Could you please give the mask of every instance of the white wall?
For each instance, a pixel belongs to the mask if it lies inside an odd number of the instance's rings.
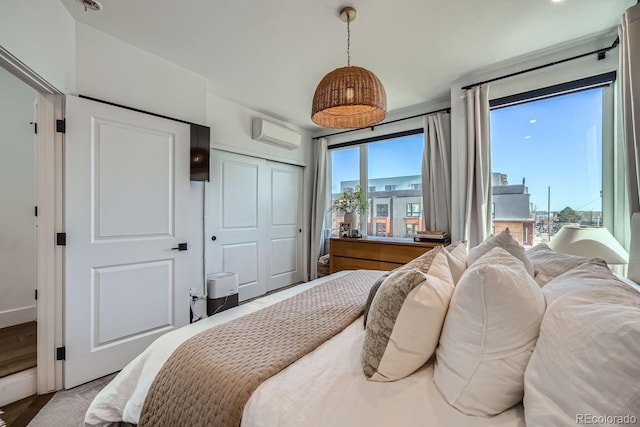
[[[403,120],[382,126],[374,126],[373,129],[369,128],[328,137],[327,138],[329,146],[351,141],[374,137],[378,137],[394,133],[421,128],[424,126],[424,113],[441,110],[449,107],[449,99],[444,99],[416,105],[399,110],[395,110],[389,113],[384,122],[389,122],[401,119]],[[312,133],[314,138],[334,133],[342,132],[340,129],[321,129]],[[417,115],[421,116],[409,119],[405,119]]]
[[[199,75],[111,36],[78,22],[76,28],[76,93],[159,114],[203,125],[206,120],[207,96],[207,80]]]
[[[454,82],[451,88],[452,150],[452,240],[464,239],[463,221],[464,210],[466,170],[465,161],[467,154],[465,146],[466,130],[466,118],[464,96],[461,88],[467,85],[520,71],[610,46],[616,37],[616,31],[609,31],[529,55],[512,59],[471,73]],[[489,100],[546,87],[612,71],[618,68],[618,49],[614,49],[609,52],[604,60],[598,60],[595,54],[590,56],[495,82],[489,84]]]
[[[229,151],[261,158],[304,166],[309,164],[311,157],[310,134],[306,131],[259,112],[220,97],[208,92],[207,104],[208,124],[211,128],[211,144],[213,148]],[[252,140],[252,121],[253,117],[260,117],[302,133],[302,145],[299,149],[290,150],[261,142]]]
[[[0,328],[29,321],[36,320],[34,293],[36,286],[36,219],[33,211],[36,204],[35,161],[35,136],[33,126],[29,122],[34,120],[36,91],[0,67],[0,130],[0,197],[2,201],[0,212]]]
[[[75,77],[75,22],[61,2],[57,0],[3,0],[0,4],[0,45],[10,52],[60,91],[66,93],[73,92]]]

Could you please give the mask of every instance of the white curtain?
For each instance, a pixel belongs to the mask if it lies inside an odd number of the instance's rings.
[[[640,26],[640,5],[636,5],[626,10],[622,17],[622,23],[619,29],[620,49],[620,63],[623,109],[623,123],[625,148],[627,167],[629,206],[631,213],[640,212],[640,74]]]
[[[315,146],[313,186],[311,220],[310,259],[310,280],[317,279],[317,263],[319,256],[323,253],[324,243],[324,228],[325,214],[327,210],[327,146],[328,144],[326,138],[321,138],[315,142]]]
[[[449,113],[442,112],[424,117],[424,147],[422,165],[423,211],[424,228],[428,230],[435,230],[451,232],[451,126]]]
[[[490,144],[489,115],[488,86],[484,85],[467,90],[465,95],[466,99],[467,134],[466,143],[467,147],[466,172],[465,232],[465,237],[468,241],[470,247],[474,247],[483,241],[488,235],[491,228],[491,185]]]

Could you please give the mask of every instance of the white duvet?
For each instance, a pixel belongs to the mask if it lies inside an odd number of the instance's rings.
[[[407,378],[389,383],[370,382],[365,379],[360,362],[360,355],[364,337],[361,317],[342,332],[262,384],[253,394],[245,406],[242,427],[290,427],[359,426],[382,427],[393,426],[481,427],[485,426],[506,427],[524,427],[523,408],[519,405],[491,418],[467,416],[449,406],[436,389],[432,379],[433,369],[429,364]],[[162,336],[128,365],[97,395],[86,414],[85,423],[91,425],[122,421],[137,424],[145,397],[154,377],[171,354],[183,341],[204,330],[268,306],[347,272],[341,272],[324,278],[258,299]]]

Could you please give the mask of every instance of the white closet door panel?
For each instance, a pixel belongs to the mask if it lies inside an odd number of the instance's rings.
[[[251,286],[256,285],[259,279],[258,264],[258,242],[249,242],[247,243],[230,244],[222,246],[223,254],[223,264],[226,271],[230,271],[238,273],[238,282],[240,287]]]
[[[221,162],[221,176],[222,193],[221,198],[223,214],[222,217],[222,228],[226,230],[229,229],[251,229],[256,230],[258,226],[258,206],[259,202],[258,171],[258,164],[236,162],[236,161],[227,160]]]
[[[288,168],[283,170],[287,165],[278,165],[272,163],[271,178],[271,186],[272,226],[290,226],[297,227],[299,219],[299,206],[298,206],[300,190],[299,173],[299,168],[293,169]]]
[[[268,291],[274,290],[302,281],[302,248],[301,211],[302,189],[302,167],[273,162],[268,162],[270,181],[270,208],[269,234],[271,261],[269,275]]]
[[[207,231],[209,235],[207,257],[207,274],[226,270],[239,274],[239,300],[241,301],[266,294],[269,250],[264,244],[266,229],[263,217],[266,208],[268,184],[264,177],[264,160],[217,150],[213,150],[211,158],[211,182],[209,186],[207,205]]]
[[[289,238],[273,239],[271,240],[272,252],[272,261],[271,276],[274,277],[289,273],[295,273],[298,267],[297,262],[298,258],[297,253],[298,249],[297,236]]]

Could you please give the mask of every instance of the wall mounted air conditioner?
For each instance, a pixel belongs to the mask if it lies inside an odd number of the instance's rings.
[[[298,132],[276,124],[260,118],[253,118],[252,125],[252,139],[264,142],[284,148],[289,149],[295,149],[301,147],[301,134]]]

